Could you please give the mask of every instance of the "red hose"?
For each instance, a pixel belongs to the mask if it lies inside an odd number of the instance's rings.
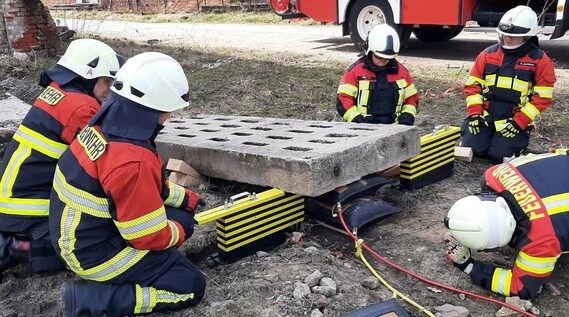
[[[480,299],[497,304],[512,310],[529,317],[539,317],[531,313],[509,304],[495,299],[484,296],[455,288],[442,283],[436,282],[427,278],[421,276],[411,271],[397,265],[391,262],[385,258],[380,255],[372,249],[362,242],[361,246],[379,260],[390,266],[415,278],[425,283],[447,290],[458,293],[461,293],[474,298]],[[338,208],[338,215],[344,229],[348,234],[351,238],[356,241],[360,240],[349,230],[343,218],[342,212],[340,208]]]

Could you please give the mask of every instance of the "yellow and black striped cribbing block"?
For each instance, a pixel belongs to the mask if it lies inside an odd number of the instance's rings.
[[[286,193],[274,188],[257,194],[247,195],[247,197],[233,201],[232,198],[222,206],[198,214],[194,217],[198,224],[204,224],[216,220],[217,246],[219,250],[213,257],[218,263],[230,263],[261,250],[267,250],[283,243],[286,239],[285,232],[290,231],[295,225],[304,221],[304,196]]]
[[[451,126],[436,127],[432,133],[425,135],[420,138],[421,146],[421,152],[420,154],[405,161],[400,164],[400,179],[401,189],[413,190],[436,182],[451,176],[453,172],[454,164],[454,150],[456,142],[460,137],[460,128]]]

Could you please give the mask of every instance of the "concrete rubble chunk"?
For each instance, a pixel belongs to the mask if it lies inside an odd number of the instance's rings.
[[[14,96],[7,94],[4,96],[0,97],[0,127],[2,127],[2,134],[4,135],[13,134],[29,110],[31,106]]]
[[[209,115],[201,115],[183,119],[173,119],[167,122],[157,139],[158,150],[164,161],[173,158],[183,160],[195,169],[201,175],[245,183],[278,188],[286,192],[314,197],[355,181],[364,176],[384,170],[420,153],[420,140],[417,128],[403,125],[379,125],[269,118]]]
[[[323,275],[319,270],[317,270],[315,271],[305,278],[304,282],[310,287],[311,287],[315,286],[319,284],[321,279],[322,279]]]
[[[295,285],[295,289],[293,292],[293,297],[298,300],[302,299],[308,296],[311,292],[311,291],[308,285],[305,284],[300,282],[296,282]]]
[[[462,306],[455,306],[447,303],[441,306],[435,307],[434,308],[437,312],[436,316],[441,317],[466,317],[470,314],[469,310]]]

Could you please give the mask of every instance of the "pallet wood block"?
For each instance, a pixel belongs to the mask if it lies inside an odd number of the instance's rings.
[[[195,185],[199,185],[201,182],[200,178],[196,178],[190,175],[188,175],[178,172],[171,172],[169,177],[169,181],[170,181],[184,187]]]
[[[199,176],[201,175],[197,172],[191,167],[188,164],[181,160],[175,159],[169,159],[167,164],[166,169],[175,172],[179,172],[197,178],[201,177]]]
[[[386,177],[391,177],[398,176],[400,173],[400,165],[398,164],[394,166],[393,166],[378,173],[380,175]]]
[[[468,162],[471,162],[473,157],[473,152],[471,148],[467,147],[455,147],[455,149],[454,153],[455,159]]]

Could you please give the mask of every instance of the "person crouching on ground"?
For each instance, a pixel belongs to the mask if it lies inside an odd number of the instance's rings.
[[[50,204],[50,217],[51,240],[59,255],[74,273],[82,279],[62,284],[62,296],[65,316],[121,316],[181,309],[198,303],[204,295],[206,284],[205,277],[198,268],[176,249],[193,234],[194,210],[203,203],[198,194],[166,180],[164,167],[155,147],[154,139],[171,113],[188,105],[188,81],[180,64],[169,56],[154,52],[146,52],[135,56],[128,60],[118,73],[110,95],[102,109],[80,133],[70,147],[61,157],[56,169]]]
[[[415,120],[419,98],[417,90],[409,73],[405,67],[395,59],[399,53],[400,41],[397,32],[387,24],[376,25],[369,33],[366,42],[364,55],[347,68],[341,80],[337,92],[337,111],[346,122],[413,125]]]

